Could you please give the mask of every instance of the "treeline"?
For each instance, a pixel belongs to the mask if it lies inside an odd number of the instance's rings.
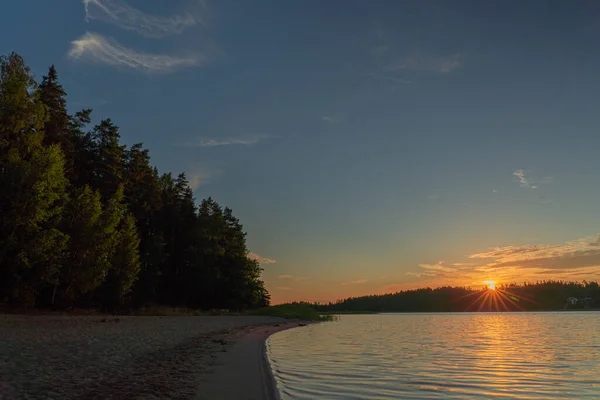
[[[300,303],[310,305],[319,311],[325,312],[360,311],[385,312],[453,312],[476,311],[520,311],[553,310],[592,308],[600,308],[600,288],[597,282],[574,282],[554,281],[550,280],[533,283],[518,284],[514,283],[498,286],[493,290],[487,288],[477,289],[466,287],[449,287],[429,288],[401,291],[396,293],[348,298],[334,302],[326,303]]]
[[[149,152],[139,143],[128,147],[120,142],[119,128],[108,118],[90,128],[91,108],[68,114],[66,96],[53,65],[38,84],[23,59],[15,53],[0,58],[0,304],[17,307],[98,307],[104,309],[153,305],[179,306],[208,309],[245,309],[269,305],[269,296],[261,279],[261,269],[257,261],[249,258],[243,227],[229,208],[224,208],[209,198],[197,205],[185,175],[160,174],[150,163]]]

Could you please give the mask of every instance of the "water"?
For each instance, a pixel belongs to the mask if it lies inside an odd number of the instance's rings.
[[[361,399],[500,398],[507,399],[600,398],[600,312],[520,313],[394,314],[340,316],[338,321],[311,325],[277,333],[267,341],[267,351],[282,399]]]

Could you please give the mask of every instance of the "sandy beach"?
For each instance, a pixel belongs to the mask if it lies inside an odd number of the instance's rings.
[[[232,316],[169,317],[146,317],[130,316],[112,317],[90,316],[27,316],[5,315],[0,317],[0,399],[241,399],[276,399],[277,395],[264,352],[264,342],[269,335],[279,330],[295,327],[298,323],[270,317]]]

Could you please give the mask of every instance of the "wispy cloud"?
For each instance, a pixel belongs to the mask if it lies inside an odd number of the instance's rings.
[[[182,146],[187,147],[215,147],[219,146],[240,145],[251,145],[255,144],[264,139],[270,137],[266,135],[250,135],[248,136],[227,138],[223,139],[202,138],[195,142],[191,142],[183,143]]]
[[[369,281],[365,279],[359,279],[359,280],[344,282],[343,282],[339,284],[344,286],[347,285],[354,285],[363,284]]]
[[[419,278],[428,277],[433,277],[437,275],[435,273],[427,272],[406,272],[406,275],[409,276],[414,276]]]
[[[203,185],[210,183],[217,176],[218,172],[212,169],[199,167],[192,167],[187,170],[186,174],[190,188],[194,191]]]
[[[448,267],[442,264],[444,263],[440,261],[436,264],[419,264],[419,268],[420,267],[427,270],[431,270],[447,272],[456,272],[457,270],[456,268]]]
[[[451,264],[452,266],[461,267],[471,266],[475,264],[473,263],[462,263],[456,262],[458,263],[453,263]]]
[[[492,259],[493,261],[485,265],[486,268],[498,268],[517,265],[523,268],[534,267],[543,267],[548,269],[565,268],[575,268],[579,267],[600,265],[600,241],[596,238],[584,238],[569,242],[563,245],[541,245],[509,246],[496,248],[487,252],[473,254],[468,257],[472,259]]]
[[[151,15],[133,7],[121,0],[83,0],[86,21],[96,20],[111,24],[125,30],[133,31],[145,37],[158,38],[182,33],[183,31],[196,25],[202,22],[202,13],[204,11],[204,3],[201,1],[195,1],[193,8],[181,14],[164,17]]]
[[[533,184],[533,181],[529,178],[526,175],[525,171],[523,169],[519,169],[514,172],[513,171],[513,176],[517,177],[521,187],[523,187],[533,189],[537,189],[537,186]]]
[[[521,246],[507,246],[495,248],[482,253],[475,253],[468,256],[472,263],[454,263],[449,267],[440,262],[436,264],[420,264],[421,271],[408,272],[407,275],[421,278],[419,284],[432,286],[449,285],[479,285],[486,280],[494,280],[502,283],[530,281],[545,279],[579,280],[584,279],[600,279],[600,237],[586,237],[563,244],[553,245],[538,244]]]
[[[169,72],[180,68],[193,66],[201,64],[203,61],[202,57],[197,56],[183,57],[177,57],[161,54],[142,53],[122,45],[117,42],[113,39],[105,37],[97,33],[92,33],[88,32],[78,39],[71,42],[71,47],[67,55],[72,59],[83,60],[117,66],[126,67],[149,72]]]
[[[284,291],[294,290],[290,287],[280,286],[281,287],[276,287],[276,289]]]
[[[280,275],[279,274],[278,279],[292,279],[295,277],[292,275]]]
[[[460,67],[461,65],[460,54],[457,53],[448,57],[432,56],[414,55],[401,58],[388,65],[387,70],[408,70],[423,71],[439,73],[448,73]]]
[[[255,260],[262,264],[273,264],[277,262],[276,260],[267,258],[260,255],[256,253],[249,253],[248,256],[249,259]]]

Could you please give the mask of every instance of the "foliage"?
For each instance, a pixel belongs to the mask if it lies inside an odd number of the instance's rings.
[[[251,315],[256,315],[276,317],[301,320],[306,321],[327,321],[332,320],[332,316],[326,315],[321,315],[315,308],[302,304],[283,304],[250,311],[246,314]]]
[[[243,310],[267,306],[270,298],[261,279],[262,270],[257,262],[249,258],[244,228],[230,209],[209,198],[198,205],[185,175],[160,174],[151,164],[148,150],[140,143],[127,146],[121,143],[120,129],[109,119],[104,119],[90,129],[92,109],[85,109],[70,115],[67,110],[66,92],[59,82],[57,70],[52,65],[38,86],[21,56],[14,54],[0,58],[0,304],[16,307],[50,307],[56,309],[98,308],[109,311],[137,307],[141,310],[183,310],[214,309]]]
[[[22,58],[14,53],[0,59],[0,231],[0,300],[25,306],[33,304],[37,295],[44,284],[50,281],[60,266],[60,256],[67,237],[57,229],[62,213],[62,202],[65,196],[64,159],[61,150],[56,146],[44,146],[42,142],[44,123],[46,119],[46,107],[40,100],[38,89]]]

